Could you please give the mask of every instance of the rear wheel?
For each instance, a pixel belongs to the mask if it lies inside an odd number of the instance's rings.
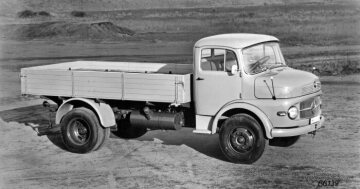
[[[252,117],[247,114],[237,114],[227,119],[222,125],[219,136],[220,140],[220,147],[225,156],[232,162],[237,163],[241,163],[250,164],[258,160],[261,156],[264,151],[265,147],[265,140],[262,129],[258,122]]]
[[[61,129],[61,133],[64,144],[67,150],[74,153],[87,153],[100,148],[105,141],[109,134],[109,128],[103,128],[100,124],[98,119],[94,112],[86,108],[80,107],[82,108],[76,108],[67,113],[63,118],[60,124]]]
[[[104,137],[102,137],[102,141],[98,144],[99,145],[92,150],[96,151],[98,150],[101,149],[102,145],[103,147],[110,135],[110,128],[105,128],[104,127],[103,132]]]

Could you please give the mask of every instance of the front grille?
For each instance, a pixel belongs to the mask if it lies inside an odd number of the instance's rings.
[[[321,108],[321,100],[320,96],[316,96],[316,97],[311,98],[304,101],[300,103],[300,118],[310,118],[319,115]]]

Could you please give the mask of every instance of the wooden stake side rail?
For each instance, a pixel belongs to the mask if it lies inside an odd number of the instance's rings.
[[[146,69],[140,70],[139,66],[135,65],[136,69],[129,68],[124,71],[118,68],[128,66],[130,63],[117,63],[117,66],[108,67],[100,62],[86,62],[91,64],[90,66],[82,61],[78,62],[58,64],[26,68],[21,69],[21,93],[31,95],[54,96],[91,98],[120,100],[143,101],[173,103],[179,104],[191,102],[191,73],[181,74],[171,74],[157,73],[156,69],[164,69],[166,66],[160,66],[155,63],[134,63],[137,64],[143,64]],[[166,70],[175,73],[180,73],[174,69],[170,70],[170,65]],[[173,68],[177,68],[182,67],[173,64]],[[135,71],[148,73],[134,73]],[[185,68],[189,68],[189,66],[181,66]],[[129,70],[134,72],[128,73]]]

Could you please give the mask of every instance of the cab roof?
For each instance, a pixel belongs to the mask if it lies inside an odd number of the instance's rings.
[[[277,38],[272,36],[260,34],[239,33],[234,33],[232,34],[223,34],[206,37],[201,39],[195,43],[195,47],[210,46],[222,46],[240,49],[253,45],[264,42],[275,41],[280,41]]]

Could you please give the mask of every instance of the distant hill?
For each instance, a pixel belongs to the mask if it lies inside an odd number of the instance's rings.
[[[29,24],[11,25],[8,28],[9,33],[5,33],[6,36],[13,39],[62,39],[85,40],[100,40],[98,39],[107,40],[105,39],[121,40],[122,38],[131,36],[135,34],[135,32],[127,28],[118,26],[110,22],[99,22],[87,23],[65,22],[44,22],[39,24]]]
[[[207,7],[238,7],[262,5],[281,4],[311,3],[324,3],[322,2],[331,3],[345,3],[349,2],[358,3],[358,0],[344,0],[340,1],[330,0],[304,0],[300,1],[292,0],[220,0],[222,1],[214,0],[0,0],[0,14],[3,15],[11,14],[27,9],[36,11],[39,10],[43,10],[53,12],[66,12],[75,10],[90,11],[122,10],[137,9],[145,9],[168,8],[184,8]]]

